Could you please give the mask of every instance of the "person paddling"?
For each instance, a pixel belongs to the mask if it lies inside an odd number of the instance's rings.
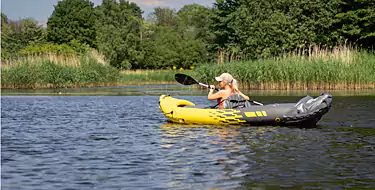
[[[224,107],[224,100],[233,94],[238,94],[242,96],[245,100],[249,100],[250,98],[242,93],[238,88],[238,82],[228,73],[223,73],[219,76],[214,78],[219,82],[220,89],[218,92],[214,93],[213,94],[215,87],[214,85],[210,85],[210,90],[208,96],[208,100],[217,100],[217,101],[219,105],[218,109],[223,109]]]

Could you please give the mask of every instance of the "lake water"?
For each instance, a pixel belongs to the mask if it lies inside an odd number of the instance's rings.
[[[336,189],[351,188],[356,189],[375,188],[375,92],[333,92],[333,107],[321,120],[316,128],[308,129],[288,127],[205,126],[187,126],[168,123],[158,107],[158,95],[166,93],[201,104],[215,104],[205,99],[207,91],[188,88],[177,85],[155,85],[111,88],[2,91],[1,106],[1,189],[49,189],[245,189]],[[294,92],[276,91],[258,92],[247,92],[255,100],[265,103],[297,102],[305,93],[315,96],[321,92]]]

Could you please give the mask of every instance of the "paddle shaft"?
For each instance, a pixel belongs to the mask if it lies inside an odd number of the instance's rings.
[[[198,82],[198,84],[205,87],[210,88],[210,86],[206,84]],[[215,88],[216,91],[219,91],[219,89]]]

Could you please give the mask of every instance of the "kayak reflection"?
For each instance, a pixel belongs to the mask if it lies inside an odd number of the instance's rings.
[[[170,177],[175,186],[183,186],[185,181],[181,179],[191,179],[188,181],[203,182],[208,186],[213,186],[218,188],[227,186],[233,188],[240,187],[244,176],[248,175],[251,168],[255,167],[266,162],[264,153],[275,147],[277,140],[279,131],[278,127],[271,128],[265,127],[253,127],[225,125],[226,126],[208,125],[184,125],[171,123],[167,123],[160,126],[161,148],[165,149],[167,154],[173,154],[175,159],[165,159],[166,167],[170,168],[172,173],[177,174]],[[215,180],[205,181],[205,179],[217,179]]]

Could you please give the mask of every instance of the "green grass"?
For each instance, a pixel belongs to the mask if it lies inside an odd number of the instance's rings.
[[[73,57],[70,59],[62,58],[57,56],[47,57],[29,57],[22,59],[14,60],[7,65],[2,66],[1,81],[2,88],[61,88],[103,86],[114,84],[118,81],[119,75],[117,70],[104,64],[99,63],[94,57],[88,55],[81,57]]]
[[[103,59],[93,54],[80,57],[63,57],[55,55],[39,56],[30,56],[23,59],[13,60],[2,66],[1,81],[1,88],[50,88],[104,86],[153,84],[177,83],[174,78],[174,73],[183,73],[191,76],[201,82],[211,84],[218,84],[213,78],[224,72],[229,72],[237,79],[242,89],[274,90],[319,90],[323,89],[332,90],[375,89],[375,57],[374,53],[349,49],[345,47],[341,47],[331,51],[323,50],[309,52],[309,56],[304,55],[298,56],[293,53],[286,54],[281,57],[260,60],[231,63],[217,64],[202,64],[193,70],[154,70],[120,71],[107,65]]]
[[[178,70],[144,70],[130,71],[126,70],[128,71],[121,71],[118,83],[118,85],[122,85],[143,84],[158,84],[165,83],[163,84],[170,83],[177,83],[174,78],[174,74],[177,73],[183,73],[189,75],[193,75],[194,71],[190,70],[182,70],[184,71]]]
[[[214,77],[219,75],[224,72],[231,73],[240,84],[240,88],[251,89],[284,89],[288,90],[325,89],[375,89],[375,55],[372,53],[356,51],[358,52],[351,52],[350,56],[345,57],[339,56],[317,56],[313,57],[299,56],[285,56],[280,58],[221,64],[207,64],[197,67],[195,75],[203,82],[212,83],[216,84]]]

